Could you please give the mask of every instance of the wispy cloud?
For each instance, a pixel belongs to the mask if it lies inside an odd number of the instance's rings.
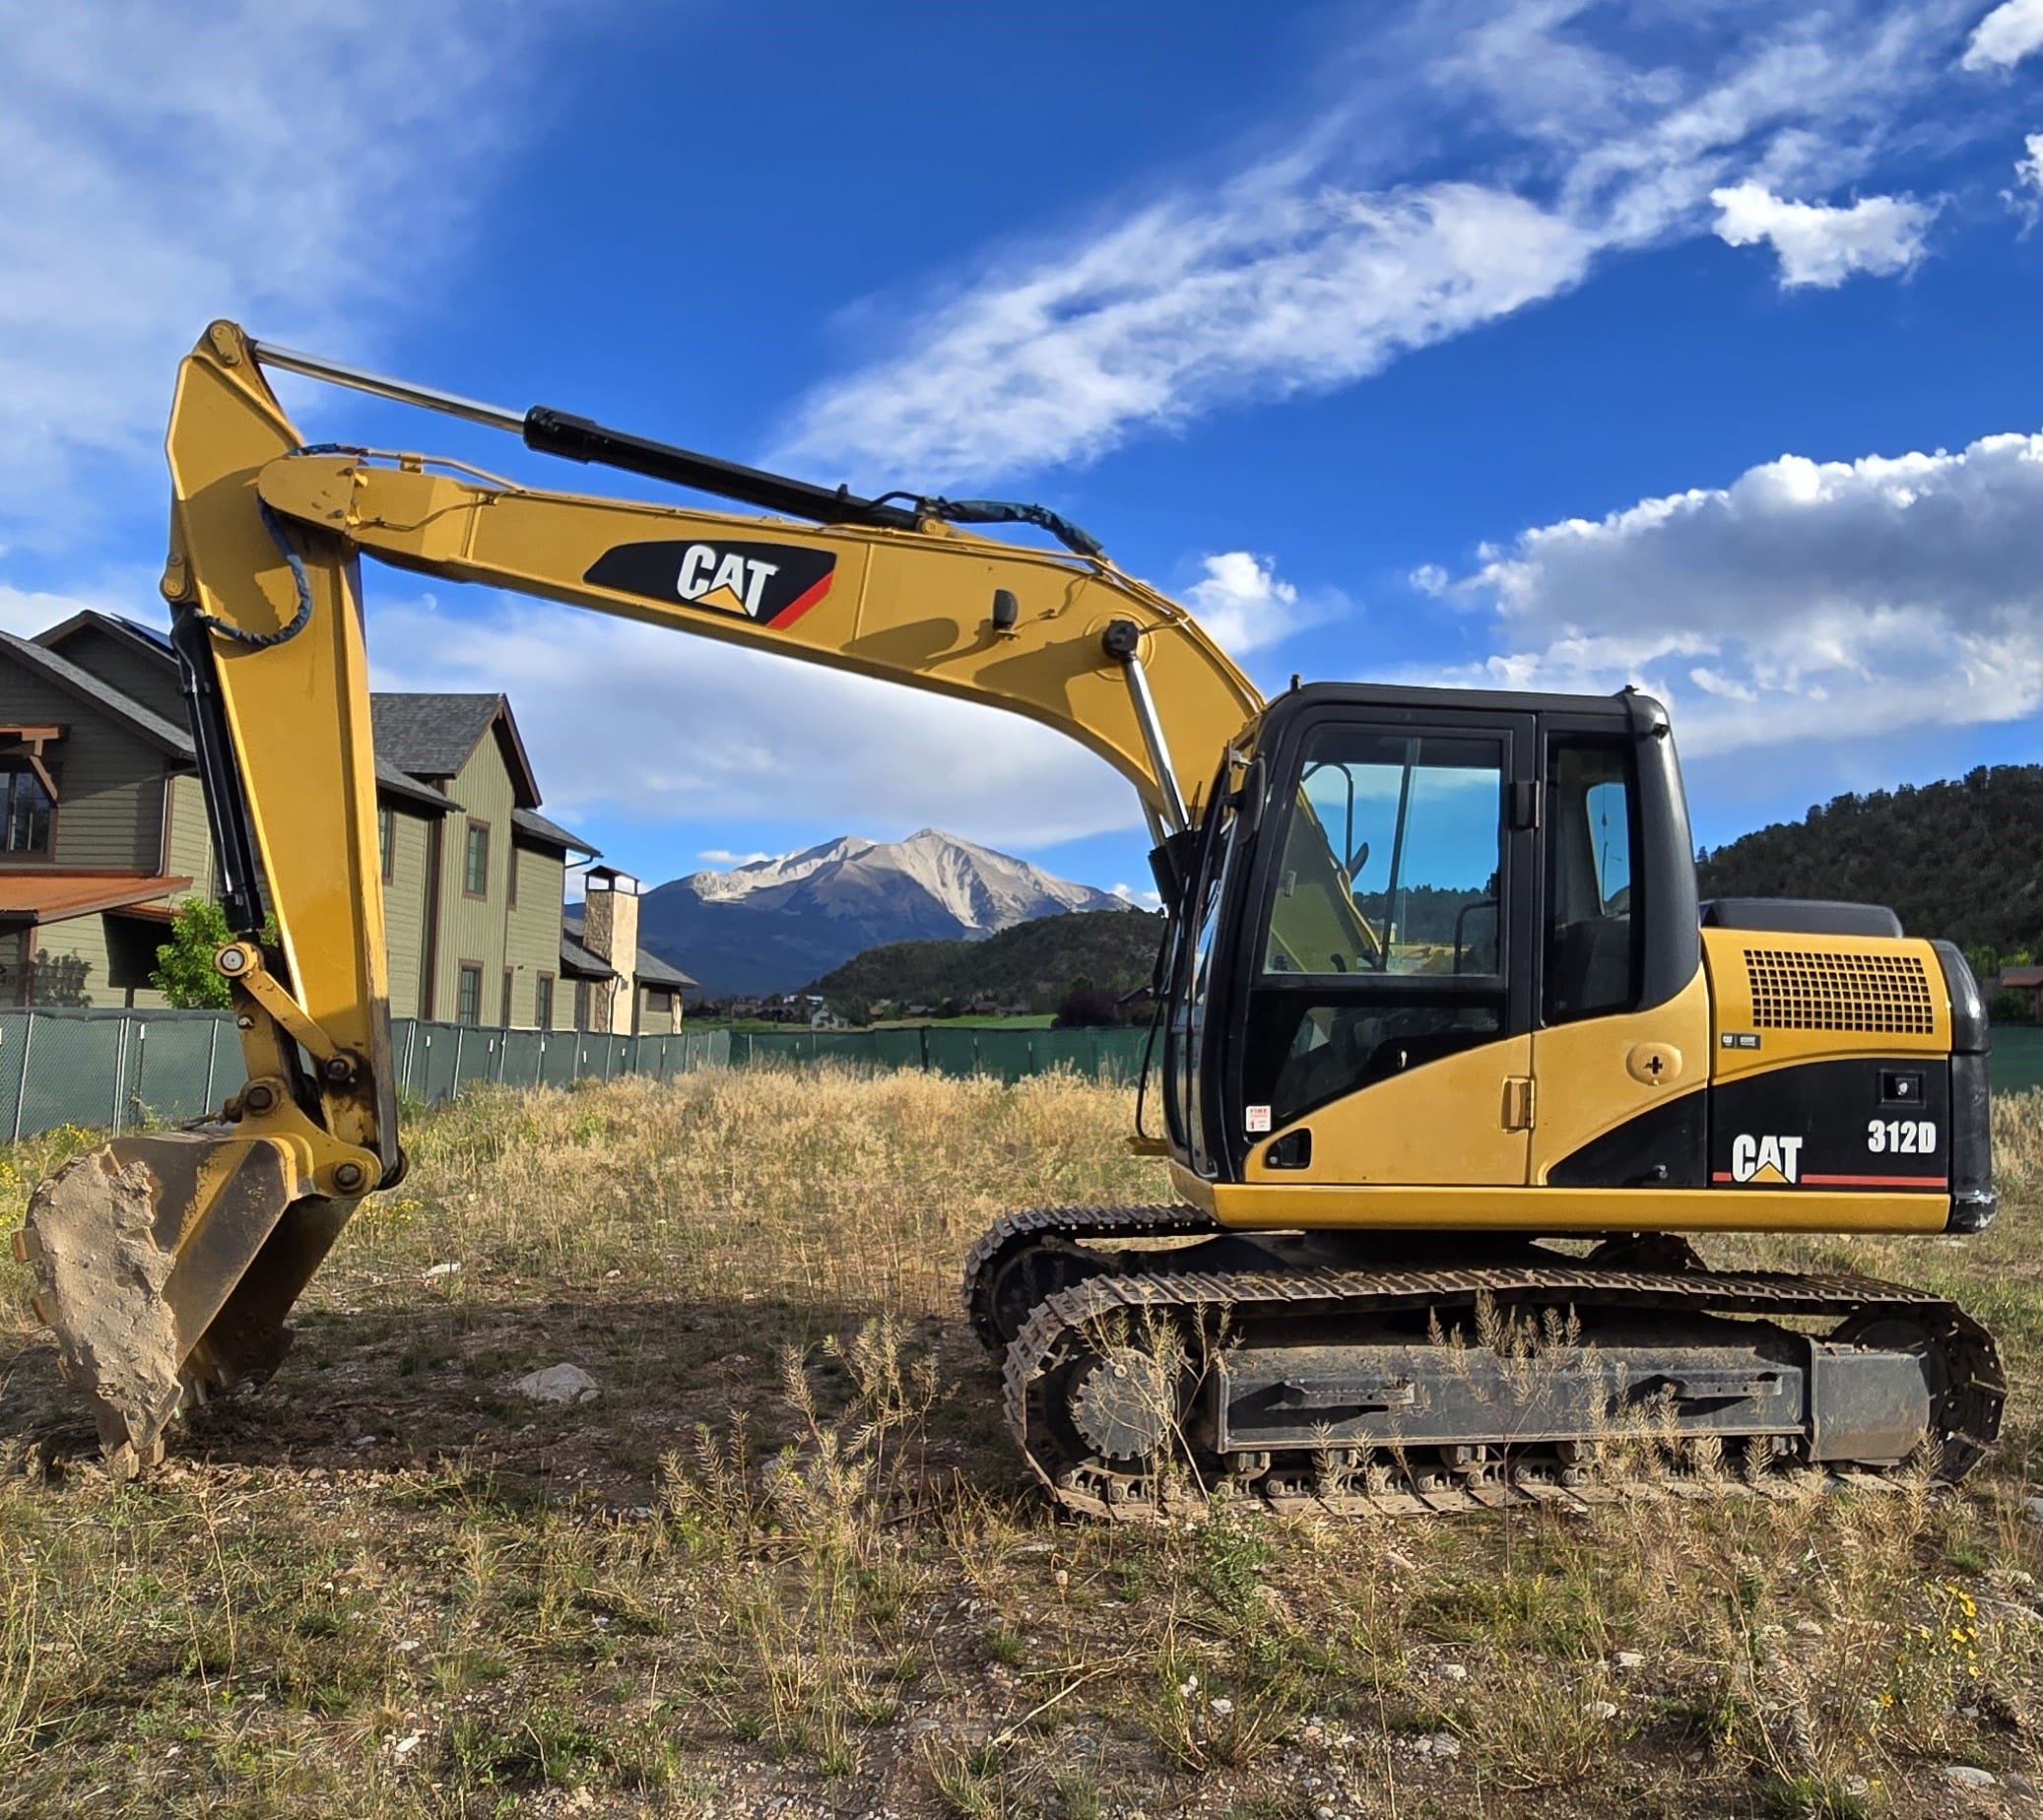
[[[2001,192],[2005,202],[2023,219],[2023,232],[2033,228],[2043,208],[2043,132],[2027,135],[2024,144],[2025,156],[2014,164],[2014,188]]]
[[[1178,198],[1147,208],[1088,241],[973,289],[918,325],[913,355],[877,364],[813,398],[775,459],[795,467],[844,459],[863,475],[909,474],[920,484],[950,485],[1107,452],[1136,427],[1171,424],[1231,398],[1324,389],[1375,371],[1396,354],[1463,331],[1577,283],[1587,270],[1590,239],[1535,202],[1475,184],[1444,183],[1377,194],[1344,190],[1288,162],[1254,170],[1226,187],[1215,205]]]
[[[1966,70],[2011,69],[2018,62],[2043,47],[2043,0],[2007,0],[1983,18],[1970,38],[1961,62]]]
[[[1631,681],[1677,703],[1684,747],[1704,751],[1886,735],[1908,728],[2010,720],[2043,709],[2043,573],[2036,529],[2043,521],[2043,434],[1988,436],[1961,450],[1821,464],[1792,455],[1749,470],[1730,485],[1650,498],[1599,520],[1571,519],[1532,529],[1484,557],[1451,592],[1493,609],[1494,654],[1458,678],[1516,687],[1606,690]]]
[[[1909,270],[1924,256],[1926,231],[1938,212],[1937,205],[1906,197],[1865,196],[1846,208],[1780,199],[1759,182],[1749,181],[1711,192],[1711,200],[1718,210],[1717,236],[1736,248],[1769,243],[1778,257],[1781,288],[1834,288],[1856,273],[1891,275]]]
[[[545,8],[507,8],[482,0],[367,0],[323,11],[246,0],[201,8],[0,0],[0,522],[19,546],[87,545],[93,490],[77,483],[108,472],[104,464],[156,459],[173,362],[214,315],[242,314],[267,335],[356,354],[456,247],[488,155],[523,98],[517,80]]]
[[[1170,428],[1228,403],[1332,389],[1369,375],[1403,354],[1478,328],[1580,285],[1601,256],[1710,228],[1709,195],[1750,182],[1767,195],[1831,193],[1865,174],[1920,91],[1947,69],[1972,14],[1961,1],[1700,11],[1683,33],[1668,9],[1634,8],[1630,32],[1608,30],[1615,11],[1571,0],[1493,0],[1488,6],[1421,7],[1385,39],[1401,75],[1389,118],[1361,106],[1315,121],[1285,157],[1261,159],[1216,185],[1156,195],[1064,236],[998,253],[937,300],[891,308],[901,342],[802,402],[773,458],[801,466],[848,469],[863,481],[946,487],[1100,456],[1138,433]],[[1458,151],[1454,180],[1383,169],[1384,147],[1402,141]]]
[[[741,853],[719,848],[700,850],[695,857],[716,866],[733,867],[761,863],[775,857],[763,851]]]

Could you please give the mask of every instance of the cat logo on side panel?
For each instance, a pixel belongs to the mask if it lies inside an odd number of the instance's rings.
[[[1732,1178],[1735,1182],[1791,1185],[1798,1182],[1800,1152],[1805,1140],[1801,1136],[1758,1136],[1741,1134],[1734,1138],[1732,1149]]]

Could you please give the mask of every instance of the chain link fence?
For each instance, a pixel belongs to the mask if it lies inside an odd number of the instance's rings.
[[[393,1018],[392,1059],[401,1093],[422,1104],[439,1104],[479,1081],[564,1086],[579,1078],[647,1074],[663,1080],[702,1067],[796,1065],[831,1061],[890,1069],[922,1069],[956,1074],[989,1073],[1010,1081],[1062,1067],[1132,1085],[1141,1072],[1146,1036],[1143,1030],[1047,1030],[928,1026],[877,1031],[735,1033],[720,1029],[629,1037],[591,1032],[504,1029]],[[20,1139],[65,1124],[113,1132],[191,1121],[212,1112],[246,1080],[237,1034],[224,1011],[48,1009],[0,1011],[0,1140]]]

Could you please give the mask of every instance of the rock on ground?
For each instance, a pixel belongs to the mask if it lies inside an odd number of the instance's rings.
[[[571,1363],[562,1363],[534,1372],[517,1381],[514,1387],[516,1393],[535,1402],[551,1404],[578,1403],[593,1400],[601,1394],[597,1379]]]

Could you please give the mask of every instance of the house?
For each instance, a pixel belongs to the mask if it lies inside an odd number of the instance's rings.
[[[695,981],[637,944],[639,880],[614,868],[591,865],[585,874],[583,914],[564,918],[560,948],[561,977],[574,981],[574,1025],[579,1029],[637,1035],[667,1035],[681,1027],[685,999],[700,996]],[[620,955],[633,957],[628,976],[617,966]]]
[[[439,807],[379,792],[379,836],[388,935],[392,1009],[443,1021],[553,1029],[567,1022],[560,998],[562,900],[569,852],[595,856],[593,846],[539,813],[540,793],[507,700],[501,694],[379,693],[370,697],[376,760],[439,799]]]
[[[1996,991],[2014,993],[2026,998],[2030,1003],[2033,1014],[2043,1020],[2043,966],[2029,965],[2013,965],[2003,969]]]
[[[0,780],[7,790],[0,855],[0,1003],[158,1007],[148,979],[175,902],[216,890],[212,846],[172,652],[161,633],[114,616],[87,611],[28,641],[0,633]],[[551,1028],[569,1024],[584,977],[617,979],[605,958],[572,961],[561,912],[569,854],[597,857],[593,846],[540,813],[541,796],[507,701],[499,694],[374,694],[371,701],[392,1012],[445,1021]],[[678,1021],[688,978],[635,945],[627,1018]]]

